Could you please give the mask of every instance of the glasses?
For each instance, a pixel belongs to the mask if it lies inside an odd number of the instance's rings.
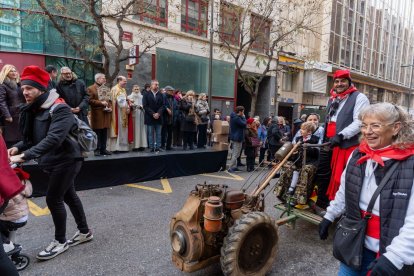
[[[387,124],[373,123],[375,124],[368,124],[370,125],[363,124],[360,126],[360,130],[363,131],[367,131],[369,127],[370,128],[373,132],[377,132],[381,130],[382,128],[386,126],[392,125],[395,123]]]
[[[64,73],[60,73],[63,75],[71,75],[73,73],[71,72],[68,72]]]

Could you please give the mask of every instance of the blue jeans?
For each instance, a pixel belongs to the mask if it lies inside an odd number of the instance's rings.
[[[364,276],[367,274],[368,270],[367,268],[371,262],[373,262],[376,258],[376,253],[367,249],[364,246],[363,255],[361,269],[357,271],[341,262],[338,273],[338,276]]]
[[[148,143],[150,149],[156,149],[160,148],[161,144],[161,124],[156,124],[154,125],[147,125],[147,129]],[[155,134],[155,138],[154,140],[154,136]]]

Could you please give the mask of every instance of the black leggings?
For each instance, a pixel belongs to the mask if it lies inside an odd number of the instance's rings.
[[[10,221],[4,221],[0,220],[0,230],[3,243],[9,243],[10,241],[10,232],[12,231],[16,231],[17,229],[22,227],[26,225],[27,221],[19,223],[17,223]]]
[[[53,168],[49,170],[45,170],[49,177],[48,188],[46,198],[47,205],[50,210],[55,227],[55,239],[61,243],[66,242],[66,221],[67,215],[64,203],[68,205],[73,216],[74,216],[78,230],[82,233],[88,233],[89,231],[83,207],[81,202],[75,191],[74,180],[81,169],[82,163],[81,161],[77,161],[62,168]]]

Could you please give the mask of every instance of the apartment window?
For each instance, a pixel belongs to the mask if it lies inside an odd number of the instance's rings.
[[[134,9],[137,15],[133,18],[137,18],[142,21],[161,26],[167,27],[168,17],[168,4],[167,0],[140,0],[135,3]]]
[[[252,39],[254,39],[252,46],[253,49],[264,53],[269,49],[270,31],[270,29],[272,22],[258,15],[251,14],[251,22],[250,35]]]
[[[284,74],[283,72],[282,90],[285,91],[292,91],[293,83],[293,73],[289,72],[285,72]]]
[[[220,40],[229,44],[235,45],[239,45],[240,33],[240,18],[241,14],[240,9],[236,6],[226,3],[221,3],[220,13],[221,15],[220,30],[219,34]]]
[[[384,89],[380,88],[378,88],[377,101],[378,102],[384,102],[384,96],[385,92]]]
[[[208,3],[207,1],[199,0],[182,0],[181,21],[181,31],[192,34],[207,37],[207,23]]]

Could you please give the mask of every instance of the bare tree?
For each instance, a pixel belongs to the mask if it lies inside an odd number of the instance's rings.
[[[134,31],[134,44],[140,45],[139,52],[134,56],[130,56],[123,40],[124,28],[125,22],[140,14],[145,12],[145,1],[127,0],[72,0],[70,4],[64,5],[61,1],[35,0],[33,12],[37,10],[47,16],[55,29],[59,32],[63,39],[67,41],[74,50],[86,63],[103,72],[106,76],[108,83],[112,83],[119,73],[121,62],[125,61],[129,58],[138,58],[148,51],[163,40],[155,33],[142,28]],[[75,35],[66,27],[68,23],[81,24],[85,26],[86,34],[85,39],[80,39]],[[95,58],[101,54],[103,58],[103,62]],[[96,37],[92,38],[88,37],[88,33]]]
[[[219,33],[221,52],[228,54],[234,59],[235,65],[238,75],[238,80],[251,96],[251,114],[255,114],[257,98],[259,93],[259,87],[264,78],[274,71],[278,71],[278,55],[283,49],[293,45],[297,42],[297,38],[305,32],[310,32],[317,36],[319,33],[324,17],[322,13],[322,9],[323,0],[232,0],[221,4],[220,12]],[[252,62],[252,58],[255,62],[258,73],[247,72],[245,69],[247,63]]]

